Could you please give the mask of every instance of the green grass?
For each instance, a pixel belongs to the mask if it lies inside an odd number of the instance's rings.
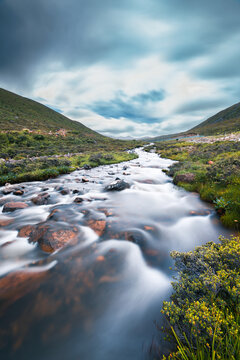
[[[158,153],[163,157],[179,161],[169,168],[168,174],[173,177],[174,183],[184,188],[188,191],[198,192],[203,200],[214,204],[217,211],[224,226],[239,230],[240,216],[240,142],[234,142],[221,141],[211,144],[197,144],[186,142],[169,141],[155,144]],[[195,179],[191,183],[178,181],[178,175],[187,173],[195,174]]]
[[[136,154],[121,151],[123,152],[101,153],[94,153],[90,152],[82,155],[78,155],[67,158],[49,158],[42,160],[38,160],[32,161],[27,159],[21,160],[21,163],[11,164],[8,168],[5,164],[0,164],[0,187],[6,183],[15,183],[31,181],[41,181],[56,177],[60,175],[69,173],[87,164],[93,167],[127,161],[137,158]]]

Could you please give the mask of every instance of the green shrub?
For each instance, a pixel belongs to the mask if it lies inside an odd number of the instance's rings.
[[[173,283],[174,292],[170,302],[164,302],[162,312],[167,318],[173,331],[174,337],[177,342],[177,351],[171,355],[171,358],[182,359],[212,359],[214,349],[216,359],[240,359],[240,345],[239,341],[240,333],[240,237],[233,237],[230,239],[220,238],[220,244],[210,242],[205,245],[198,247],[194,250],[186,253],[172,252],[171,256],[174,258],[176,269],[179,273],[179,280]],[[181,355],[181,345],[190,354],[187,358]],[[209,354],[206,353],[203,358],[196,356],[198,350],[203,353],[209,350]]]

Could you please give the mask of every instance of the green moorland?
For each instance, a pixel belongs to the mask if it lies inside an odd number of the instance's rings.
[[[198,192],[202,200],[213,203],[223,225],[233,229],[239,230],[240,218],[240,142],[226,141],[218,141],[214,143],[199,143],[187,142],[170,141],[155,143],[155,147],[162,157],[179,161],[172,165],[167,172],[172,177],[175,184],[184,188],[189,191]]]
[[[133,159],[137,155],[126,152],[140,145],[144,142],[116,140],[101,135],[95,132],[78,122],[73,121],[41,104],[2,89],[0,89],[0,185],[7,183],[14,183],[26,181],[43,180],[70,172],[87,164],[93,167],[101,165],[116,163]]]
[[[43,133],[30,133],[26,130],[21,131],[16,131],[0,132],[0,185],[7,183],[15,183],[27,181],[44,180],[73,171],[87,164],[93,167],[101,165],[111,164],[134,159],[136,155],[126,151],[142,144],[135,141],[127,141],[115,140],[105,137],[101,139],[95,139],[81,136],[76,132],[70,132],[65,136],[57,135],[51,135]]]

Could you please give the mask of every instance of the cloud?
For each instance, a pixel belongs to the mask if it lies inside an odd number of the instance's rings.
[[[151,102],[152,103],[164,100],[164,91],[151,90],[150,92],[137,94],[131,97],[127,97],[124,93],[121,92],[117,94],[115,98],[111,99],[110,101],[100,102],[96,102],[92,104],[89,108],[94,112],[106,118],[114,118],[118,119],[123,117],[136,121],[134,122],[154,123],[162,121],[159,117],[153,117],[149,115],[148,106],[151,106]]]
[[[151,0],[123,0],[119,1],[105,0],[20,0],[0,0],[0,41],[1,45],[0,68],[0,86],[34,99],[40,99],[45,104],[103,133],[139,136],[186,130],[224,107],[239,101],[240,24],[239,20],[240,0],[171,0],[167,1]]]

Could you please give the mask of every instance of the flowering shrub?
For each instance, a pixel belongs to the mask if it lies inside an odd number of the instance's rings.
[[[202,347],[205,348],[207,343],[210,349],[209,356],[203,359],[212,359],[210,352],[216,352],[216,359],[240,359],[240,320],[239,316],[240,308],[240,237],[233,237],[230,239],[220,238],[220,244],[210,242],[205,245],[198,247],[193,251],[182,253],[174,251],[171,255],[175,260],[175,264],[176,268],[179,273],[179,280],[173,283],[174,292],[170,302],[164,302],[162,312],[167,317],[175,335],[184,344],[188,346],[191,344],[193,351]],[[179,351],[174,354],[171,354],[171,358],[183,359],[179,355]],[[213,338],[215,345],[214,350],[209,344],[213,344]]]

